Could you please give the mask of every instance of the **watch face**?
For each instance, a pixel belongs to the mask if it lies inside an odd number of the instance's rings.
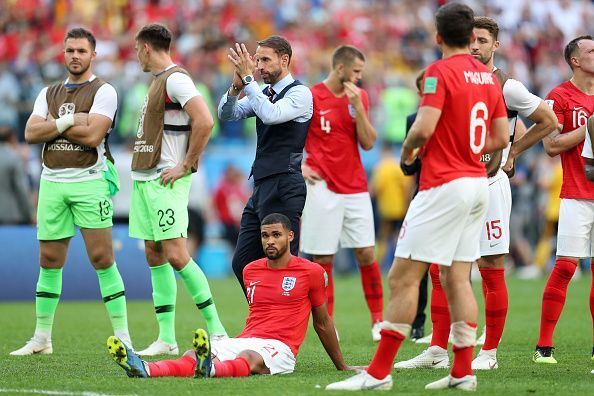
[[[249,75],[244,77],[243,76],[243,81],[244,85],[246,85],[252,82],[253,80],[253,76]]]

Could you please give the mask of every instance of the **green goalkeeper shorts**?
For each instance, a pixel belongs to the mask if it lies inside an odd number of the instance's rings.
[[[175,181],[174,186],[162,186],[159,178],[148,181],[134,181],[129,218],[129,237],[152,241],[158,241],[183,237],[187,238],[188,220],[188,202],[191,183],[191,173]]]
[[[104,178],[78,182],[54,182],[41,179],[39,193],[37,215],[37,236],[39,240],[56,240],[75,236],[75,225],[81,228],[99,229],[112,227],[113,208],[108,183]]]

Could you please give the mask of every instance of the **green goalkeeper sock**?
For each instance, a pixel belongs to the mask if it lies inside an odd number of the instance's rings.
[[[210,334],[223,335],[227,334],[219,318],[206,277],[195,261],[191,259],[183,269],[178,272],[182,279],[193,300],[203,316],[207,323],[207,327]]]
[[[128,328],[126,304],[125,291],[124,285],[116,264],[114,261],[113,265],[106,269],[96,270],[99,282],[101,294],[113,327],[114,333],[128,332]]]
[[[36,326],[35,335],[42,334],[48,339],[51,339],[51,335],[53,324],[54,316],[59,300],[62,288],[62,269],[48,269],[41,267],[36,288]]]
[[[169,263],[158,266],[150,267],[151,273],[151,280],[153,291],[153,299],[157,320],[159,324],[159,335],[158,339],[169,344],[176,344],[175,325],[175,308],[177,292],[177,285],[173,269]]]

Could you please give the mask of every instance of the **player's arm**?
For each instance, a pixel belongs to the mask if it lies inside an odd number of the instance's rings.
[[[377,137],[377,133],[370,121],[368,115],[368,110],[363,101],[361,89],[351,82],[344,82],[343,85],[348,99],[355,111],[356,132],[358,141],[362,148],[367,151],[372,149]]]
[[[517,138],[512,145],[510,149],[509,158],[515,159],[526,150],[556,130],[558,123],[557,118],[554,113],[544,101],[541,102],[535,111],[527,117],[527,118],[535,123],[528,129],[524,135]]]
[[[418,111],[417,116],[402,146],[401,160],[407,165],[411,165],[416,157],[416,153],[429,139],[435,131],[436,126],[441,116],[442,111],[436,107],[430,106],[421,106]]]
[[[115,89],[109,84],[103,84],[97,91],[94,98],[93,103],[88,115],[88,122],[82,125],[76,125],[62,134],[70,141],[84,146],[95,147],[99,146],[109,131],[113,123],[117,109],[118,98]]]
[[[587,121],[585,127],[586,127],[585,140],[584,145],[582,151],[582,156],[584,159],[584,172],[586,177],[589,181],[594,182],[594,146],[592,143],[594,140],[593,136],[594,134],[594,116],[591,116]]]
[[[336,334],[333,320],[327,310],[326,303],[323,304],[316,307],[312,307],[313,326],[325,350],[338,370],[348,370],[349,368],[344,361],[340,348]]]
[[[191,119],[191,131],[189,135],[188,148],[184,160],[175,167],[164,171],[161,176],[161,182],[164,186],[170,182],[172,186],[175,181],[188,173],[192,167],[197,165],[199,158],[206,146],[212,131],[214,125],[214,121],[206,103],[201,96],[195,96],[186,102],[183,108]]]
[[[565,133],[561,133],[563,126],[559,125],[555,130],[542,140],[546,153],[551,157],[557,156],[561,153],[571,149],[580,143],[584,140],[586,127],[583,125],[574,130]]]
[[[87,124],[86,115],[69,115],[57,120],[53,119],[49,114],[48,105],[46,96],[47,88],[44,88],[38,95],[35,101],[32,113],[26,124],[25,131],[25,139],[27,143],[32,144],[44,143],[52,140],[59,136],[63,131],[76,124]]]
[[[491,153],[495,151],[504,149],[509,142],[508,120],[506,115],[502,117],[497,117],[492,119],[491,126],[491,133],[486,136],[483,152],[487,153]]]
[[[502,158],[503,150],[499,150],[495,152],[490,154],[490,158],[488,162],[486,164],[486,169],[488,177],[492,177],[495,176],[498,171],[500,167]]]

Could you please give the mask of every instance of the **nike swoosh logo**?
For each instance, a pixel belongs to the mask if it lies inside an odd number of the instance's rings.
[[[442,359],[442,360],[437,361],[433,360],[432,362],[432,365],[436,365],[444,361],[446,359]]]
[[[173,227],[169,227],[165,229],[162,229],[162,232],[165,232],[171,229]]]
[[[371,385],[364,384],[364,386],[362,388],[366,390],[372,390],[374,389],[385,385],[385,383],[381,383],[377,384]]]
[[[332,109],[328,109],[330,110],[322,110],[320,111],[320,115],[324,115],[332,111]]]
[[[101,217],[101,221],[104,221],[110,219],[107,217],[105,218]]]
[[[490,246],[491,248],[496,246],[500,244],[502,242],[498,242],[496,243],[490,243]]]
[[[496,365],[496,363],[492,363],[494,364],[489,364],[490,369],[494,369]]]
[[[583,109],[583,106],[576,106],[578,107],[574,107],[573,110],[575,111]]]
[[[249,287],[250,285],[250,287],[255,285],[261,282],[262,281],[253,281],[255,282],[250,282]]]

